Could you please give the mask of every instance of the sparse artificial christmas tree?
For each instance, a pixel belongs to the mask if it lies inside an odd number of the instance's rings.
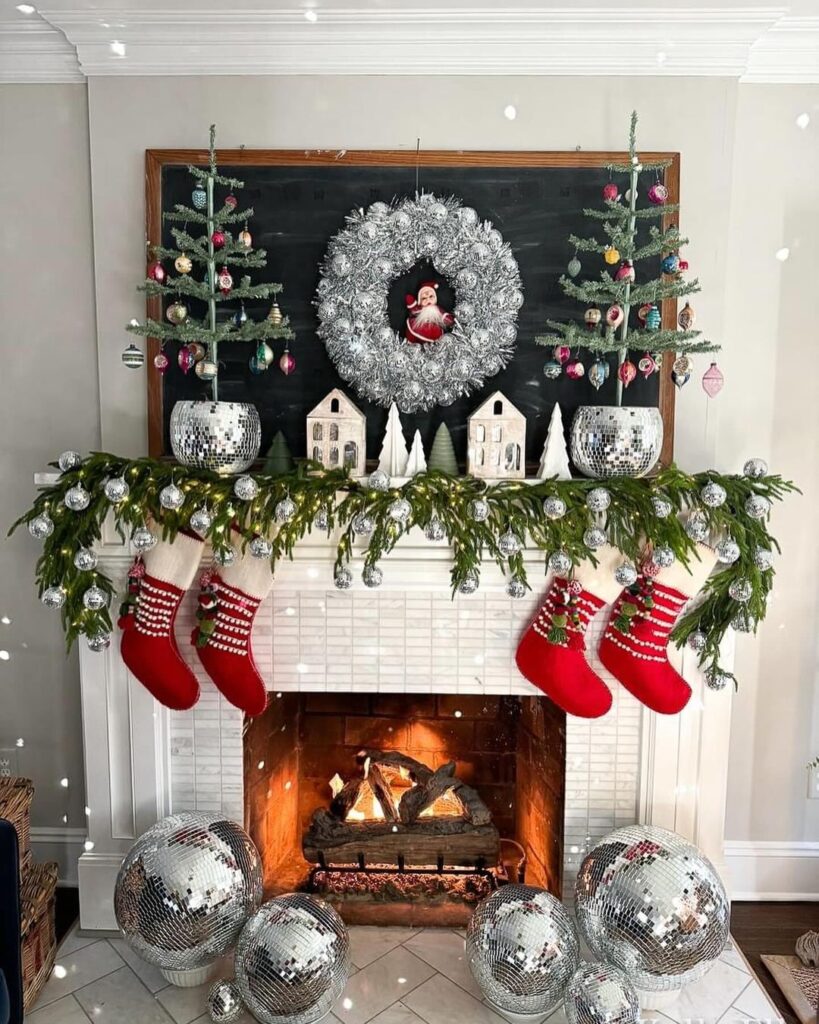
[[[384,473],[389,477],[404,477],[409,456],[397,405],[394,401],[390,406],[381,450],[378,463],[378,470]]]
[[[571,473],[568,454],[566,446],[562,416],[560,406],[557,402],[553,409],[538,470],[537,478],[543,480],[553,478],[561,480],[571,480]]]
[[[281,476],[290,473],[294,468],[294,462],[290,450],[283,432],[279,430],[274,436],[265,458],[264,472],[271,476]]]
[[[458,466],[451,435],[445,423],[441,423],[438,428],[434,437],[428,462],[428,469],[440,471],[454,476],[458,476]]]
[[[173,211],[163,213],[164,219],[183,226],[171,229],[177,248],[153,245],[153,257],[142,291],[167,301],[163,319],[148,317],[144,322],[132,321],[127,328],[131,333],[160,340],[162,348],[153,363],[163,374],[171,364],[165,349],[168,343],[175,344],[177,363],[185,374],[193,367],[200,378],[209,385],[214,402],[219,399],[219,345],[226,342],[246,342],[255,346],[250,362],[252,372],[261,372],[273,362],[274,354],[268,341],[294,337],[275,300],[268,316],[255,322],[246,314],[243,303],[277,296],[281,290],[281,284],[253,284],[249,275],[243,273],[237,286],[232,272],[266,267],[266,254],[264,249],[254,249],[247,225],[254,209],[239,210],[235,192],[243,188],[243,181],[218,174],[215,151],[215,125],[210,128],[209,163],[207,169],[191,166],[187,169],[195,180],[191,206],[176,203]],[[244,228],[234,237],[229,228],[243,223]],[[202,235],[188,231],[188,224],[199,226]],[[224,189],[225,194],[217,201],[216,192]],[[164,265],[170,261],[176,276]]]

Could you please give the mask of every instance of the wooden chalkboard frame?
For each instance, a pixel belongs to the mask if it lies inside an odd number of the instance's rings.
[[[581,151],[422,151],[418,154],[407,150],[231,150],[218,150],[217,159],[220,164],[234,166],[298,166],[427,167],[521,167],[600,168],[612,163],[628,162],[629,155],[623,152]],[[162,232],[162,172],[164,167],[176,165],[206,166],[209,158],[207,150],[149,149],[146,153],[146,238],[149,246],[160,244]],[[675,413],[675,389],[671,375],[672,358],[665,358],[660,372],[659,407],[664,427],[664,441],[660,460],[662,465],[670,464],[673,457]],[[161,374],[147,373],[149,455],[158,459],[167,455],[163,450],[163,391]],[[669,161],[664,177],[670,203],[679,203],[680,171],[680,154],[671,152],[645,152],[640,155],[647,162]],[[674,327],[677,316],[677,301],[673,297],[660,303],[663,327]],[[147,312],[150,317],[161,319],[161,298],[147,297]],[[148,366],[161,349],[157,339],[148,339]],[[666,213],[662,223],[664,230],[678,223],[678,213]]]

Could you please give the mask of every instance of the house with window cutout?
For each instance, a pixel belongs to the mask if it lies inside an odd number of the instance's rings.
[[[496,391],[471,414],[468,419],[467,472],[477,478],[504,479],[525,478],[525,451],[526,421],[524,416],[502,392]]]
[[[366,417],[356,405],[339,389],[334,389],[307,415],[307,457],[319,462],[327,469],[346,467],[353,476],[362,476],[365,472],[366,450]]]

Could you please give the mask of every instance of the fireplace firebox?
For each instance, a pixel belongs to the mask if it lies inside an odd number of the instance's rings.
[[[438,694],[284,693],[273,695],[265,713],[247,724],[244,737],[245,823],[262,854],[266,895],[301,889],[321,893],[351,924],[457,925],[467,921],[473,905],[500,883],[523,880],[561,894],[565,760],[565,716],[546,698]]]

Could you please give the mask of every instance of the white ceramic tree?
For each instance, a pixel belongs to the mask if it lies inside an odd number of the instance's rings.
[[[426,470],[427,466],[420,430],[416,430],[408,457],[404,475],[408,477],[411,477]]]
[[[570,464],[566,445],[560,404],[556,403],[551,417],[538,471],[538,479],[547,479],[556,477],[562,480],[571,479]]]
[[[378,464],[378,470],[382,471],[392,478],[405,476],[408,459],[408,451],[401,424],[398,406],[393,402],[390,406],[386,427]]]

